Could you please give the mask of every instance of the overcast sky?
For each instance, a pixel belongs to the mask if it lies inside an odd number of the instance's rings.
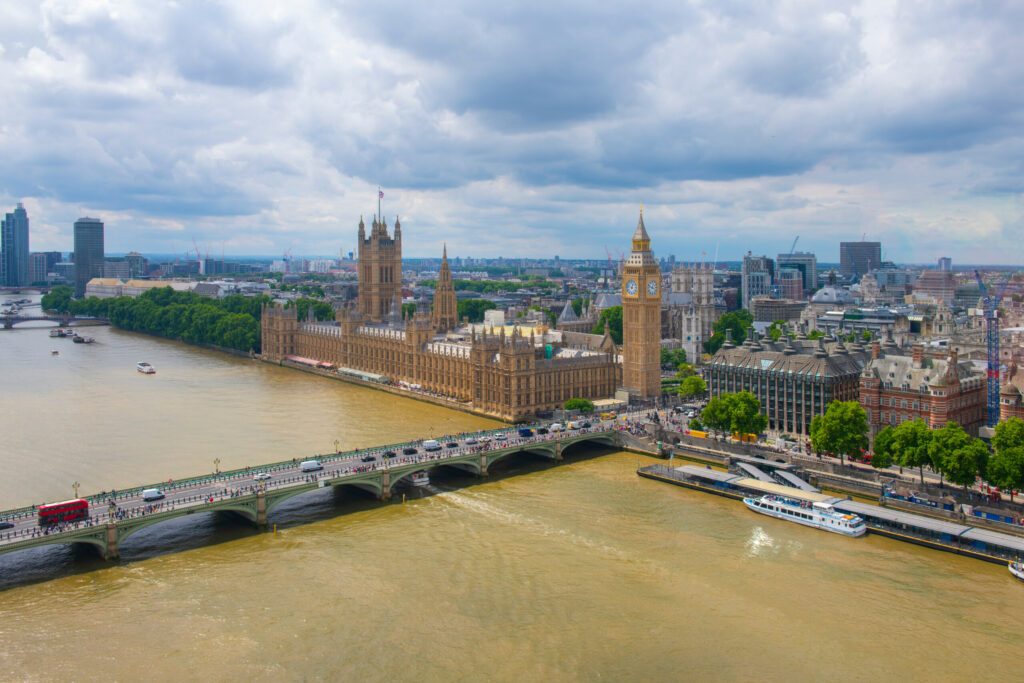
[[[354,248],[358,216],[374,214],[380,184],[389,223],[401,215],[407,256],[438,256],[443,240],[456,255],[597,257],[627,249],[641,203],[657,255],[734,259],[744,252],[787,253],[794,238],[825,261],[837,261],[839,240],[881,239],[886,259],[924,263],[949,254],[957,262],[1024,262],[1024,6],[1023,2],[748,2],[717,0],[525,2],[264,0],[208,1],[6,0],[0,3],[0,199],[7,208],[24,200],[32,221],[32,250],[71,249],[71,223],[80,215],[100,216],[107,225],[107,251],[183,252],[195,241],[212,254],[333,254]]]

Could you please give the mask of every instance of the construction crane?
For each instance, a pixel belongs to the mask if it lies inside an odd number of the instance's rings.
[[[1000,381],[1000,339],[999,307],[1010,279],[1010,277],[1000,285],[997,292],[993,296],[984,282],[979,271],[975,269],[974,274],[981,292],[986,325],[987,367],[987,425],[993,427],[999,422]]]

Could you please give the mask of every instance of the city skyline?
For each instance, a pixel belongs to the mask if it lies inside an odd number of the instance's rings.
[[[795,236],[823,262],[838,262],[840,241],[881,241],[885,260],[933,264],[941,256],[977,263],[1021,262],[1015,240],[1023,229],[1020,175],[1023,66],[1014,47],[1022,10],[1009,4],[970,8],[893,7],[869,2],[821,15],[797,5],[737,10],[675,4],[586,9],[476,9],[453,4],[449,12],[385,5],[334,9],[317,3],[243,15],[241,6],[180,4],[156,12],[117,2],[104,7],[6,6],[0,12],[0,70],[11,85],[2,131],[10,161],[0,173],[0,202],[23,202],[32,220],[32,249],[69,251],[74,220],[88,214],[104,220],[110,252],[183,253],[191,251],[193,237],[203,250],[237,256],[352,251],[351,227],[376,211],[378,184],[389,223],[399,214],[409,234],[411,256],[431,256],[447,241],[451,255],[602,258],[605,247],[624,252],[621,232],[642,202],[660,255],[675,254],[680,260],[736,260],[746,253],[782,254]],[[547,32],[569,24],[579,29],[548,41]]]

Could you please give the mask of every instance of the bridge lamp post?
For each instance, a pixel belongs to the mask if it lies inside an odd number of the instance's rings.
[[[334,440],[335,452],[336,454],[340,452],[340,448],[339,447],[340,441],[337,439]]]
[[[72,485],[72,487],[74,492],[74,496],[77,500],[80,486],[80,483],[76,480]]]
[[[213,462],[214,462],[215,470],[215,474],[218,475],[220,474],[219,466],[221,462],[220,458],[215,458]]]

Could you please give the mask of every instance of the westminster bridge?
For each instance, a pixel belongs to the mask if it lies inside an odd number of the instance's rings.
[[[45,527],[39,525],[37,507],[33,506],[0,512],[0,526],[14,525],[0,531],[0,554],[42,546],[86,544],[95,547],[104,559],[118,559],[122,541],[144,528],[179,517],[204,512],[230,512],[265,530],[269,512],[286,500],[316,489],[347,486],[370,492],[382,501],[390,499],[394,490],[415,473],[448,466],[485,477],[494,463],[519,453],[530,453],[561,462],[565,450],[578,444],[591,443],[620,447],[624,440],[611,421],[584,428],[540,435],[533,426],[531,437],[520,436],[519,427],[439,439],[440,451],[426,451],[421,441],[309,457],[322,465],[322,471],[302,471],[302,459],[297,459],[103,493],[85,497],[89,504],[89,519]],[[143,490],[159,488],[166,496],[160,501],[144,501]]]

